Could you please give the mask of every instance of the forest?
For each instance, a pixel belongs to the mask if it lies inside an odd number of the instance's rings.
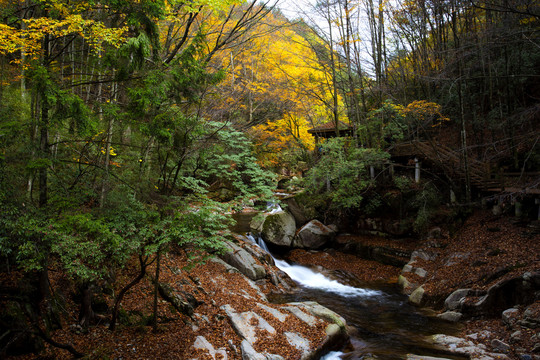
[[[277,188],[300,189],[319,220],[362,215],[380,217],[387,212],[410,222],[407,232],[421,238],[438,218],[438,208],[447,203],[458,204],[455,217],[463,217],[474,205],[490,203],[509,209],[519,202],[525,216],[537,220],[540,177],[540,2],[533,0],[330,0],[286,5],[297,9],[293,17],[278,1],[212,0],[0,0],[0,302],[3,308],[0,323],[0,357],[18,352],[17,343],[35,344],[37,339],[77,357],[84,355],[72,345],[55,340],[54,330],[62,326],[62,307],[56,299],[62,285],[50,281],[60,273],[75,295],[78,322],[84,330],[107,317],[108,331],[115,332],[125,297],[150,276],[155,285],[148,324],[157,330],[160,265],[170,253],[183,252],[192,267],[222,253],[231,234],[232,214],[247,207],[264,208]],[[423,181],[414,180],[414,154],[423,154]],[[98,314],[95,302],[108,295],[106,315]],[[317,128],[331,129],[326,136],[315,136]],[[417,150],[407,153],[406,144]]]

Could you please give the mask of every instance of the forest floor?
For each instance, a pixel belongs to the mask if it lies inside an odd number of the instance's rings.
[[[106,319],[84,331],[77,325],[78,309],[72,297],[77,292],[70,281],[59,272],[52,272],[52,287],[63,293],[66,300],[62,323],[63,327],[52,334],[55,341],[72,344],[78,350],[85,353],[89,359],[189,359],[194,356],[207,359],[202,353],[196,354],[191,346],[198,336],[202,335],[211,342],[216,349],[222,348],[233,354],[228,360],[241,359],[237,351],[241,340],[231,327],[220,309],[221,304],[232,303],[241,311],[257,304],[232,298],[223,290],[245,283],[239,274],[231,273],[224,274],[223,268],[212,262],[197,266],[179,278],[173,270],[186,264],[185,252],[173,252],[163,259],[161,281],[174,283],[196,284],[199,290],[195,295],[202,304],[197,309],[199,319],[191,319],[174,311],[168,303],[162,300],[158,301],[159,323],[157,332],[153,332],[149,322],[152,313],[153,293],[154,286],[147,277],[129,293],[124,300],[121,324],[115,332],[110,332],[106,326]],[[467,254],[464,262],[460,262],[455,266],[447,266],[437,261],[421,263],[429,275],[423,280],[426,291],[436,310],[442,310],[442,300],[453,291],[460,288],[485,289],[506,278],[521,276],[526,271],[540,271],[540,241],[538,228],[507,217],[496,217],[487,212],[479,211],[469,218],[455,236],[414,242],[408,245],[415,248],[432,247],[435,240],[439,259],[444,259],[453,254]],[[325,268],[350,272],[362,281],[395,283],[402,269],[332,250],[321,252],[295,250],[288,254],[289,259],[301,264],[317,265]],[[500,317],[465,320],[462,336],[487,330],[497,338],[511,344],[512,352],[519,347],[530,351],[533,347],[536,330],[525,329],[521,342],[510,343],[511,329],[507,328]],[[19,359],[68,359],[72,356],[66,351],[45,344],[45,350],[38,355],[33,354],[15,357]],[[260,344],[277,353],[286,351],[280,342]],[[267,280],[259,285],[262,291],[268,293],[280,291]],[[393,240],[370,237],[370,243],[392,247]],[[136,265],[133,270],[118,274],[127,282],[136,275]],[[253,287],[239,285],[251,296],[256,297]],[[476,339],[491,349],[490,338],[480,338]],[[100,298],[110,309],[112,298]],[[298,328],[302,324],[289,324]]]

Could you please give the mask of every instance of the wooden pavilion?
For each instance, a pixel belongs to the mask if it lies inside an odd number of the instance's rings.
[[[308,134],[309,133],[316,137],[316,141],[317,143],[320,137],[326,139],[336,137],[336,127],[334,121],[330,121],[308,130]],[[349,137],[353,135],[353,127],[350,125],[343,122],[339,121],[339,137]]]

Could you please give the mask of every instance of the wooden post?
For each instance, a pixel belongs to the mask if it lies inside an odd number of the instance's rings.
[[[416,156],[414,160],[415,164],[415,182],[418,183],[420,182],[420,174],[421,164]]]

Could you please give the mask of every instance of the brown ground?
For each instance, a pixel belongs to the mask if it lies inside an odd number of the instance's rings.
[[[163,260],[161,281],[173,283],[182,282],[196,288],[194,295],[204,303],[196,310],[209,321],[199,318],[192,320],[174,311],[168,303],[159,299],[160,329],[156,334],[143,320],[152,313],[153,285],[146,278],[129,293],[122,306],[130,316],[131,325],[120,325],[114,333],[110,332],[103,322],[91,327],[86,334],[76,329],[78,309],[73,302],[68,301],[65,310],[62,329],[53,333],[54,340],[63,343],[71,343],[78,350],[87,354],[89,359],[188,359],[195,354],[191,345],[199,335],[205,336],[215,347],[228,349],[229,359],[239,359],[240,339],[232,329],[219,306],[228,302],[238,311],[248,310],[255,306],[254,302],[238,297],[233,298],[228,295],[226,288],[246,283],[242,277],[234,273],[224,273],[222,267],[211,262],[195,267],[189,274],[184,271],[181,276],[173,274],[173,269],[186,265],[185,257],[182,252],[171,254]],[[424,286],[431,299],[441,300],[454,290],[460,288],[472,288],[485,289],[502,279],[519,276],[525,271],[540,271],[540,237],[537,229],[527,226],[507,217],[495,217],[487,212],[478,212],[469,219],[454,238],[437,239],[413,244],[439,254],[438,259],[446,259],[450,256],[460,255],[453,266],[445,266],[439,261],[418,263],[429,272]],[[394,282],[402,269],[334,251],[322,252],[309,252],[296,250],[289,253],[289,259],[298,263],[316,265],[331,269],[350,272],[365,282]],[[509,343],[510,331],[499,318],[468,321],[462,332],[463,336],[487,329],[499,339]],[[286,353],[285,338],[268,339],[263,337],[256,345],[257,349],[281,354],[287,359],[294,359],[298,354]],[[21,359],[71,359],[69,352],[48,346],[39,356],[31,355],[17,357]],[[53,286],[68,294],[74,290],[67,287],[68,282],[60,273],[51,271]],[[533,345],[531,338],[535,331],[525,329],[522,342],[511,345],[515,348],[531,349]],[[394,241],[367,237],[363,240],[379,246],[396,246]],[[307,330],[299,321],[286,324],[309,337]],[[266,293],[279,290],[267,281],[260,286]],[[122,273],[126,284],[135,273]],[[252,288],[240,285],[251,296],[256,297]],[[14,278],[1,277],[0,281],[4,286]],[[490,339],[478,339],[489,347]],[[402,250],[409,250],[404,244],[397,246]],[[272,323],[276,328],[283,325]],[[108,297],[109,307],[112,300]],[[438,307],[442,301],[436,301]]]

